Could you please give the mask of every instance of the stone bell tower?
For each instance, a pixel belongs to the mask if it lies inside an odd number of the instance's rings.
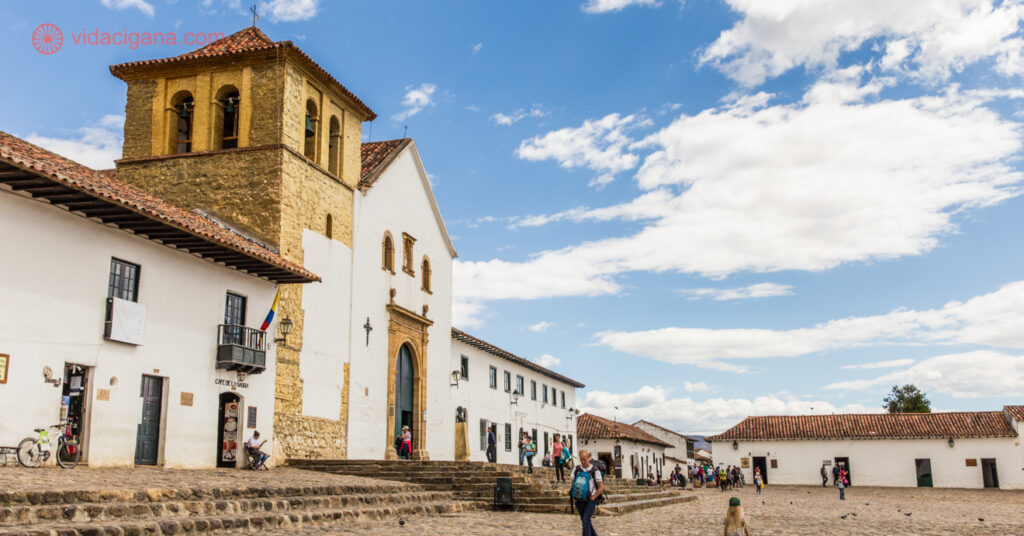
[[[111,73],[128,84],[123,158],[117,162],[117,178],[190,210],[199,210],[276,249],[286,258],[304,265],[309,250],[303,239],[311,232],[352,249],[354,192],[360,177],[361,123],[376,118],[373,111],[290,41],[274,42],[254,25],[182,56],[112,65]],[[278,345],[276,355],[275,454],[287,457],[340,457],[346,453],[348,362],[344,356],[344,378],[337,378],[341,411],[337,416],[304,415],[304,389],[301,368],[305,308],[302,285],[283,285],[276,319],[290,318],[293,326],[285,344]],[[336,274],[352,270],[350,265],[327,270]],[[262,316],[266,311],[252,311],[251,316]]]

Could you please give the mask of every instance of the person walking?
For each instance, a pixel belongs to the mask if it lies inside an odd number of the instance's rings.
[[[582,536],[598,536],[593,526],[592,521],[598,502],[598,498],[604,493],[603,476],[599,469],[590,463],[590,452],[582,449],[579,453],[580,464],[574,468],[571,477],[570,495],[580,516],[582,528]]]
[[[825,465],[823,463],[820,470],[820,474],[822,478],[822,485],[823,487],[827,487],[828,477],[828,473]]]
[[[526,452],[525,448],[527,444],[528,435],[525,431],[521,433],[520,440],[518,444],[519,452],[519,464],[520,466],[524,465],[526,456]]]
[[[487,449],[486,451],[487,461],[492,463],[496,463],[496,440],[495,425],[492,424],[488,429],[487,442]]]
[[[840,470],[837,463],[833,468],[832,470],[833,476],[833,486],[837,486],[838,484],[839,477],[840,473]]]
[[[527,465],[528,465],[528,473],[531,474],[533,473],[533,463],[532,461],[536,451],[537,447],[535,443],[531,437],[528,434],[525,439],[526,443],[525,449]]]
[[[840,471],[838,486],[839,490],[840,500],[845,500],[845,491],[847,482],[846,475],[846,471]]]
[[[739,497],[732,497],[729,501],[729,505],[724,524],[724,536],[751,536],[744,517],[741,503]]]
[[[560,434],[554,434],[554,440],[552,450],[552,462],[555,468],[555,473],[556,481],[560,482],[564,482],[565,478],[562,456],[563,447]]]
[[[761,494],[762,490],[762,476],[759,470],[755,472],[754,477],[754,481],[756,489],[756,494]]]
[[[726,469],[723,467],[719,466],[718,472],[718,476],[720,487],[720,491],[724,493],[726,486],[726,480],[727,476]]]
[[[401,439],[402,439],[400,453],[400,458],[407,459],[405,460],[411,459],[412,443],[412,436],[410,427],[404,424],[402,428]]]

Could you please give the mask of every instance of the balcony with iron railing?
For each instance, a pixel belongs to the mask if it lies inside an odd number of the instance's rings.
[[[239,325],[220,324],[218,330],[217,369],[222,369],[247,373],[260,373],[264,371],[266,366],[267,333],[260,330]]]

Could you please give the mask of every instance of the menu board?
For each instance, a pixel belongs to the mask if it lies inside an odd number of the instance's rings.
[[[0,354],[0,384],[7,383],[8,371],[9,364],[10,360],[10,356],[7,354]]]

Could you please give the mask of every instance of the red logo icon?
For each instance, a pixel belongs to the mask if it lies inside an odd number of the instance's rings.
[[[58,51],[61,47],[63,43],[63,34],[59,27],[53,24],[45,23],[40,25],[33,31],[32,38],[32,42],[37,51],[45,55],[49,55]]]

